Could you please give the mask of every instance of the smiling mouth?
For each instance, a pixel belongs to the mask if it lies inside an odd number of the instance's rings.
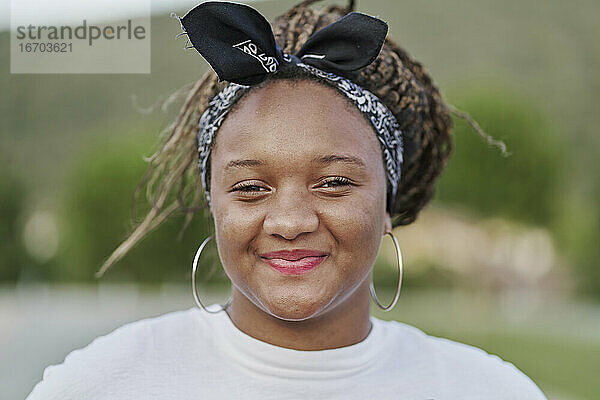
[[[301,258],[297,260],[288,260],[280,258],[270,258],[260,257],[263,261],[279,272],[285,275],[300,275],[308,272],[322,263],[327,258],[328,257],[326,256],[310,256]]]

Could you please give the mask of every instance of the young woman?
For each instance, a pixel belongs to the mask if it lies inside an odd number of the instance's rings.
[[[137,240],[182,204],[163,205],[169,193],[179,189],[179,200],[194,195],[195,207],[205,202],[214,220],[216,245],[223,266],[232,283],[231,297],[225,305],[203,306],[194,288],[194,297],[200,307],[130,323],[68,355],[62,365],[49,366],[28,399],[300,399],[546,399],[537,386],[515,366],[477,348],[427,335],[418,329],[396,321],[383,321],[369,315],[370,296],[385,310],[394,306],[401,284],[401,253],[391,228],[411,223],[433,194],[433,182],[443,169],[451,151],[451,119],[439,92],[422,66],[386,37],[387,25],[381,20],[334,5],[314,10],[306,0],[269,24],[256,10],[238,3],[204,2],[179,19],[192,45],[207,59],[216,73],[208,73],[191,92],[172,133],[152,160],[157,202],[137,231],[113,254],[101,272],[121,257]],[[400,276],[394,302],[381,306],[372,285],[372,270],[383,235],[390,235],[396,246]],[[202,243],[193,262],[193,279],[200,256],[211,236]]]

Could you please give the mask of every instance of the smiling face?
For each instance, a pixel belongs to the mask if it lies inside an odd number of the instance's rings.
[[[392,226],[386,208],[386,179],[380,146],[373,130],[358,110],[333,89],[312,81],[275,80],[245,96],[221,125],[211,155],[211,203],[220,258],[234,288],[260,309],[277,318],[297,321],[324,315],[357,293],[356,289],[367,282],[383,236]],[[278,250],[311,250],[316,253],[270,254]]]

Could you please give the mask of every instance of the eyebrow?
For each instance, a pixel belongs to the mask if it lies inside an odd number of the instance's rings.
[[[233,160],[227,163],[227,164],[224,169],[224,171],[226,171],[232,168],[245,168],[259,166],[264,164],[263,162],[259,160],[249,159],[239,159],[237,160]]]
[[[311,161],[314,163],[325,165],[329,165],[335,162],[340,162],[354,165],[360,168],[366,169],[366,163],[361,158],[354,156],[335,154],[330,154],[328,155],[315,157]],[[240,159],[229,161],[223,170],[226,171],[232,168],[250,168],[264,165],[264,162],[254,159]]]
[[[341,162],[351,164],[361,168],[366,168],[366,164],[361,158],[354,156],[334,154],[330,154],[328,155],[314,158],[312,161],[320,164],[327,165],[336,162]]]

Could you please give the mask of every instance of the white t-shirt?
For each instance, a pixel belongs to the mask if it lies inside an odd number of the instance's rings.
[[[302,351],[284,348],[260,341],[240,331],[224,311],[214,314],[192,308],[126,324],[107,335],[94,339],[90,345],[69,353],[62,364],[46,367],[42,380],[35,387],[26,400],[77,400],[172,399],[183,400],[216,399],[278,399],[370,399],[445,400],[519,399],[538,400],[547,399],[535,383],[512,364],[475,347],[427,335],[415,327],[396,321],[384,321],[371,316],[372,330],[362,342],[346,347],[317,351]],[[215,310],[220,307],[214,303],[209,309]]]

